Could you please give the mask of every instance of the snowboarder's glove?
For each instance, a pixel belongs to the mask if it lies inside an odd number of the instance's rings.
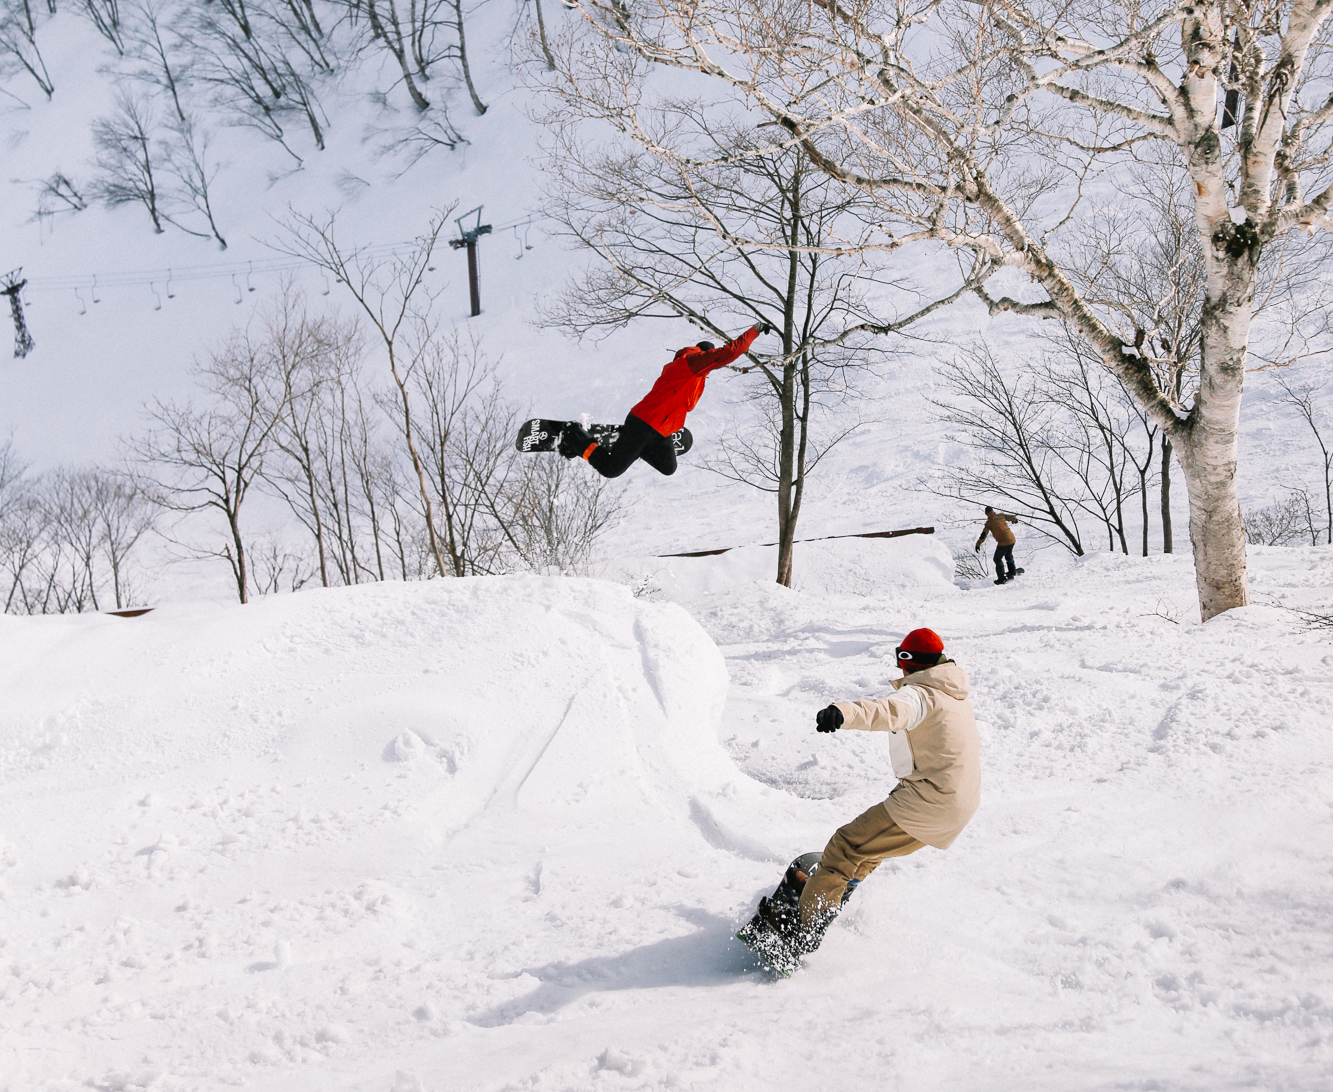
[[[816,713],[817,731],[821,733],[830,733],[836,731],[842,726],[844,719],[842,713],[834,703]]]
[[[756,325],[757,332],[761,335],[766,335],[771,333],[775,330],[771,323],[765,321]]]

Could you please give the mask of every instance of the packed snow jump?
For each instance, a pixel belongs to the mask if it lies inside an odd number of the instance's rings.
[[[817,950],[828,927],[855,890],[884,860],[913,853],[927,846],[947,850],[971,819],[980,801],[980,741],[969,697],[970,685],[964,670],[945,655],[942,639],[932,630],[919,628],[908,633],[894,652],[904,677],[892,683],[896,692],[882,699],[830,704],[816,714],[816,732],[829,734],[843,728],[887,732],[890,758],[898,784],[886,799],[835,831],[822,853],[806,853],[794,859],[773,895],[762,899],[752,920],[736,934],[771,972],[787,978],[797,967],[802,956]]]
[[[632,407],[621,426],[583,426],[579,423],[534,419],[524,423],[515,442],[519,451],[557,451],[565,459],[582,458],[605,478],[620,477],[636,460],[642,460],[663,475],[675,474],[678,456],[688,451],[693,439],[684,427],[686,416],[699,403],[709,373],[731,364],[747,351],[759,334],[772,332],[772,326],[765,321],[718,348],[706,340],[678,350],[645,397]]]

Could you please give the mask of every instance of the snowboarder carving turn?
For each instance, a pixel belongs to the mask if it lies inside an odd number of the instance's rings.
[[[988,534],[992,535],[996,543],[996,547],[993,558],[997,574],[996,585],[1002,585],[1025,571],[1016,567],[1013,557],[1013,547],[1017,539],[1008,524],[1019,522],[1017,517],[998,512],[988,505],[985,509],[986,521],[983,530],[974,548],[974,552],[979,552]],[[1005,567],[1007,561],[1007,573]]]
[[[971,819],[980,801],[980,744],[969,696],[970,686],[965,671],[945,655],[942,639],[932,630],[921,628],[908,633],[895,652],[904,677],[892,683],[896,692],[882,699],[830,704],[816,714],[816,730],[822,734],[844,729],[887,732],[892,769],[900,781],[888,797],[836,831],[821,854],[804,854],[793,862],[774,896],[762,900],[755,918],[737,934],[772,970],[789,975],[802,955],[817,949],[827,928],[851,894],[884,860],[913,853],[927,846],[947,850]]]
[[[601,444],[578,423],[572,423],[562,431],[557,451],[567,459],[582,457],[601,475],[608,478],[619,477],[639,458],[664,475],[672,475],[677,467],[676,449],[670,438],[683,428],[686,416],[697,404],[703,392],[708,373],[730,364],[744,354],[759,334],[772,332],[772,326],[764,321],[719,348],[707,341],[680,349],[663,371],[648,394],[629,411],[615,441],[608,445]]]

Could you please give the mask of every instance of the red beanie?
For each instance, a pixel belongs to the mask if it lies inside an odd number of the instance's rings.
[[[928,628],[918,628],[906,635],[896,650],[898,661],[917,665],[932,666],[938,664],[943,658],[944,645],[938,634]]]

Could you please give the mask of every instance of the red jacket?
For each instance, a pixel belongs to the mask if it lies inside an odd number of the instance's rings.
[[[681,349],[664,369],[648,395],[629,411],[664,436],[669,436],[683,427],[687,413],[696,406],[702,394],[708,373],[731,363],[745,353],[758,335],[757,328],[751,328],[736,339],[720,347],[705,351],[694,345]]]

